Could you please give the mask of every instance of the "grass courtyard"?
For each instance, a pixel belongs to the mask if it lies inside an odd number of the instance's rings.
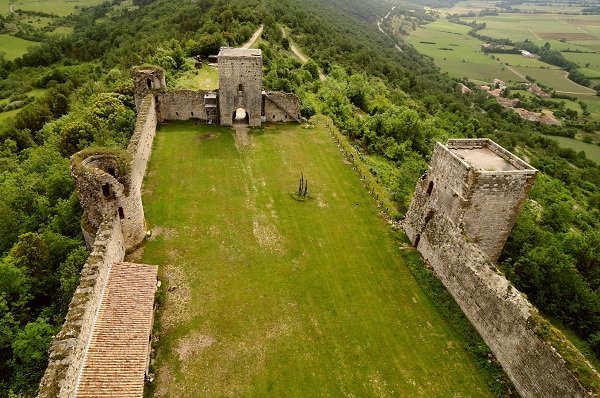
[[[464,349],[461,340],[414,280],[403,259],[397,236],[378,215],[374,202],[325,131],[293,125],[278,125],[252,131],[249,138],[237,140],[232,129],[186,123],[160,124],[144,188],[144,208],[152,234],[139,261],[159,265],[165,298],[159,321],[160,334],[154,397],[242,396],[337,396],[490,397],[484,377]],[[302,203],[291,196],[303,171],[312,198]]]

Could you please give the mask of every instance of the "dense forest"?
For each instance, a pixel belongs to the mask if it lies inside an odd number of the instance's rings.
[[[390,9],[386,1],[298,0],[199,0],[191,3],[180,0],[134,1],[135,7],[121,7],[117,0],[86,9],[72,18],[73,34],[60,37],[45,36],[41,45],[12,62],[0,57],[0,93],[6,97],[37,87],[45,93],[0,126],[0,287],[0,396],[33,397],[46,363],[46,352],[52,335],[60,328],[87,254],[80,232],[81,211],[69,173],[69,155],[91,145],[124,147],[132,133],[135,117],[129,68],[147,62],[163,66],[170,81],[189,68],[188,56],[215,54],[222,45],[236,46],[246,41],[261,23],[265,25],[261,46],[264,59],[264,84],[270,89],[296,92],[301,98],[303,117],[321,113],[329,116],[363,153],[371,170],[396,200],[400,214],[407,208],[417,179],[425,171],[434,143],[452,137],[488,137],[525,158],[542,172],[503,252],[500,265],[509,277],[542,311],[580,336],[583,346],[600,354],[600,167],[580,153],[561,148],[543,135],[557,128],[526,122],[483,93],[457,95],[454,81],[408,45],[398,52],[391,38],[378,32],[374,21]],[[285,27],[294,41],[313,59],[303,65],[289,53],[289,41],[282,36],[281,27]],[[324,82],[318,79],[319,68],[329,76]]]

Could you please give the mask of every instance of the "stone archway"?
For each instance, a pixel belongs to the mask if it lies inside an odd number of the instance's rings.
[[[243,108],[238,108],[233,112],[232,117],[232,124],[235,125],[249,125],[250,116],[248,112]]]

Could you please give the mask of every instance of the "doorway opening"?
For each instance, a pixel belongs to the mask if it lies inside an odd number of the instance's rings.
[[[249,116],[248,112],[244,109],[242,108],[238,108],[233,112],[232,119],[232,123],[235,125],[249,125]]]

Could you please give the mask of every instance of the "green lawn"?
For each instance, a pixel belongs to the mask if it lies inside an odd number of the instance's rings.
[[[39,46],[39,43],[22,39],[6,34],[0,34],[0,52],[5,54],[6,59],[12,60],[22,55],[26,52],[29,47]]]
[[[159,265],[166,298],[161,312],[155,397],[243,396],[304,397],[327,396],[490,397],[485,380],[463,348],[462,342],[417,284],[404,263],[397,237],[379,216],[375,203],[325,131],[283,124],[253,131],[249,140],[236,142],[231,129],[187,123],[171,123],[159,126],[144,188],[144,204],[149,227],[154,231],[138,261]],[[298,202],[290,194],[296,189],[301,171],[308,180],[311,200]]]
[[[549,137],[559,142],[561,146],[566,148],[570,148],[578,152],[581,151],[585,151],[586,157],[596,162],[600,163],[600,146],[596,145],[597,144],[586,143],[572,138],[555,136]]]

